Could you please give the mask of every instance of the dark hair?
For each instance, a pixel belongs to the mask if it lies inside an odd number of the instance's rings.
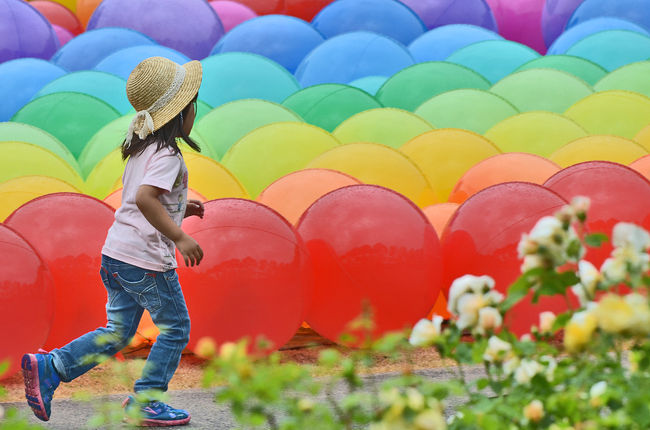
[[[183,132],[183,117],[187,117],[190,108],[196,97],[179,114],[155,132],[146,137],[144,140],[141,140],[138,135],[134,133],[130,146],[126,148],[126,140],[123,141],[121,148],[122,159],[126,160],[129,156],[141,154],[150,144],[157,144],[157,151],[163,148],[168,147],[172,149],[175,154],[181,153],[176,140],[179,135],[188,146],[198,152],[201,152],[199,145]]]

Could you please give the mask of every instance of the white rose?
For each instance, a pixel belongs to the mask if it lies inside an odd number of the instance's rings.
[[[591,388],[589,394],[590,398],[594,398],[602,396],[606,391],[607,387],[607,385],[606,381],[602,381],[595,383]]]
[[[627,271],[627,265],[625,260],[620,258],[609,258],[604,261],[601,267],[601,271],[604,277],[609,281],[615,283],[621,282],[626,279]]]
[[[479,310],[487,304],[482,294],[467,293],[460,297],[458,301],[458,312],[459,318],[457,322],[457,326],[461,330],[472,327],[471,328],[475,327],[478,321],[479,314]]]
[[[536,374],[543,371],[543,367],[536,361],[528,359],[522,359],[519,366],[516,370],[514,375],[515,379],[518,384],[523,385],[528,384]]]
[[[612,242],[615,247],[624,247],[629,246],[638,251],[646,251],[650,246],[650,234],[645,230],[635,224],[620,222],[613,228],[613,237]]]
[[[539,268],[543,268],[547,266],[546,258],[536,254],[531,255],[526,255],[523,260],[523,262],[520,268],[521,272],[524,273],[532,269]]]
[[[632,293],[625,296],[624,300],[633,310],[632,318],[629,324],[629,328],[632,333],[638,335],[646,335],[650,333],[650,308],[648,305],[647,298],[639,293]]]
[[[545,216],[538,221],[531,231],[529,235],[530,238],[540,244],[547,245],[555,242],[555,237],[559,235],[563,236],[564,234],[561,221],[552,216]]]
[[[520,364],[520,359],[515,356],[505,361],[504,362],[502,368],[505,374],[506,375],[510,375],[516,371]]]
[[[578,264],[578,273],[581,283],[586,289],[589,295],[593,296],[594,293],[598,284],[602,279],[602,275],[598,270],[593,264],[589,262],[584,260],[580,260]]]
[[[553,382],[554,378],[555,371],[557,367],[557,362],[554,357],[547,355],[543,355],[545,356],[540,357],[540,362],[546,364],[545,376],[548,382]]]
[[[575,213],[579,216],[582,214],[586,214],[590,207],[590,198],[583,196],[576,196],[571,200],[571,205]]]
[[[585,306],[589,301],[589,297],[587,297],[587,294],[585,288],[582,284],[576,284],[570,288],[573,293],[577,297],[581,307],[585,307]]]
[[[435,338],[441,334],[441,325],[443,320],[442,316],[434,315],[432,320],[426,319],[422,319],[414,326],[409,339],[409,344],[416,346],[428,346]]]
[[[544,414],[544,408],[542,402],[538,400],[534,400],[526,406],[525,406],[523,411],[524,417],[528,420],[532,422],[539,422],[543,418]]]
[[[504,295],[497,291],[493,289],[489,291],[484,295],[485,300],[488,304],[492,306],[501,303],[504,299]]]
[[[478,325],[476,330],[478,334],[484,335],[489,331],[493,331],[500,327],[503,321],[502,317],[500,313],[496,308],[492,307],[484,307],[479,310]]]
[[[552,332],[552,328],[555,321],[556,317],[554,313],[550,311],[544,311],[539,316],[540,322],[539,324],[540,332],[545,334]]]
[[[493,335],[488,341],[488,345],[484,353],[483,358],[485,361],[492,362],[500,362],[507,358],[512,349],[512,345],[509,343]]]
[[[522,334],[519,340],[522,342],[531,342],[533,339],[529,332],[524,334]]]
[[[538,253],[537,252],[539,248],[539,244],[534,240],[530,238],[530,236],[524,233],[521,238],[517,248],[519,259],[523,258],[527,255]]]
[[[449,296],[448,309],[450,313],[458,315],[458,302],[461,297],[467,293],[472,292],[478,294],[482,294],[494,287],[494,280],[490,277],[485,275],[483,276],[465,275],[454,280],[449,291]]]
[[[423,395],[419,391],[414,388],[408,388],[406,392],[407,400],[407,406],[414,411],[418,411],[423,409],[425,404],[425,399]]]
[[[436,410],[427,410],[417,415],[414,421],[415,429],[418,430],[444,430],[448,427],[442,413]]]

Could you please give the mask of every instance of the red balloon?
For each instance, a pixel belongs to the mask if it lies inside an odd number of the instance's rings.
[[[569,201],[576,196],[585,196],[591,198],[591,206],[588,212],[586,226],[588,232],[593,233],[599,232],[607,234],[610,239],[614,225],[619,222],[628,222],[636,224],[650,230],[650,183],[643,175],[628,167],[617,163],[602,161],[591,161],[574,165],[564,169],[552,176],[543,185],[556,192]],[[584,258],[598,267],[608,258],[612,250],[611,240],[602,244],[600,248],[590,248]]]
[[[297,17],[310,22],[322,9],[334,0],[285,0],[285,14]]]
[[[38,10],[51,24],[59,26],[67,30],[74,35],[78,35],[84,31],[84,28],[75,14],[67,8],[61,4],[56,2],[45,0],[33,0],[28,3]]]
[[[53,301],[54,293],[51,275],[42,259],[25,239],[7,226],[0,224],[0,290],[0,324],[2,335],[0,343],[0,363],[9,359],[9,369],[7,373],[0,375],[0,380],[13,375],[20,367],[20,359],[24,353],[37,351],[44,343],[50,330],[54,310]]]
[[[567,203],[561,196],[539,185],[523,182],[508,182],[489,187],[473,195],[460,206],[447,224],[441,239],[443,254],[445,295],[448,297],[449,288],[454,280],[466,274],[477,275],[490,275],[495,281],[495,289],[504,294],[509,286],[519,277],[522,260],[518,259],[517,247],[523,233],[529,232],[541,217],[552,215]],[[530,295],[512,308],[505,317],[505,324],[517,334],[529,333],[532,325],[539,325],[539,313],[548,310],[558,313],[566,310],[566,304],[563,298],[542,296],[537,304],[533,304]]]
[[[274,14],[281,14],[284,10],[284,0],[237,0],[237,2],[243,4],[247,6],[254,11],[259,15]]]
[[[101,263],[101,252],[107,232],[114,219],[114,210],[101,201],[86,195],[71,193],[56,193],[43,196],[30,201],[16,210],[4,222],[23,236],[36,250],[43,259],[51,272],[54,283],[54,317],[51,331],[43,348],[52,349],[63,345],[83,334],[105,324],[106,320],[105,308],[107,295],[99,274]]]
[[[185,267],[181,257],[177,255],[180,267],[178,271],[192,322],[189,346],[192,350],[201,337],[210,337],[218,344],[247,337],[254,343],[261,335],[272,343],[271,347],[259,352],[269,352],[282,346],[296,333],[304,318],[304,311],[313,282],[309,255],[302,241],[288,222],[272,209],[252,201],[241,199],[221,199],[206,202],[204,219],[193,217],[186,219],[183,226],[185,231],[198,241],[204,252],[204,257],[199,266]]]
[[[436,232],[418,207],[404,196],[383,187],[371,185],[352,185],[330,192],[313,203],[304,213],[298,224],[298,231],[305,241],[313,260],[315,277],[315,290],[306,321],[316,332],[337,343],[343,333],[352,333],[358,337],[363,333],[349,329],[348,323],[362,315],[365,303],[370,305],[375,326],[373,336],[379,336],[387,332],[412,327],[420,318],[424,318],[433,306],[440,290],[442,269],[440,244]]]

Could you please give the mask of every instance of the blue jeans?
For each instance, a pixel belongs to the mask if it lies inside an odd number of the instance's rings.
[[[179,364],[182,352],[189,340],[190,321],[188,312],[176,271],[158,272],[146,270],[102,255],[101,278],[108,293],[106,309],[107,315],[107,325],[81,336],[61,348],[51,351],[55,366],[63,382],[69,382],[96,366],[104,358],[113,356],[128,344],[135,333],[144,310],[148,310],[160,333],[148,356],[141,379],[135,382],[134,391],[157,390],[166,391],[169,383]]]

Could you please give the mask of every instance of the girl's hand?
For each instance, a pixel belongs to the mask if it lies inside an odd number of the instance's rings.
[[[198,200],[189,199],[187,203],[186,209],[184,217],[195,216],[193,215],[203,218],[204,214],[204,206],[202,202]]]
[[[203,257],[203,251],[197,242],[192,237],[185,233],[183,233],[181,237],[175,242],[176,247],[182,256],[185,262],[186,266],[190,266],[199,265]]]

